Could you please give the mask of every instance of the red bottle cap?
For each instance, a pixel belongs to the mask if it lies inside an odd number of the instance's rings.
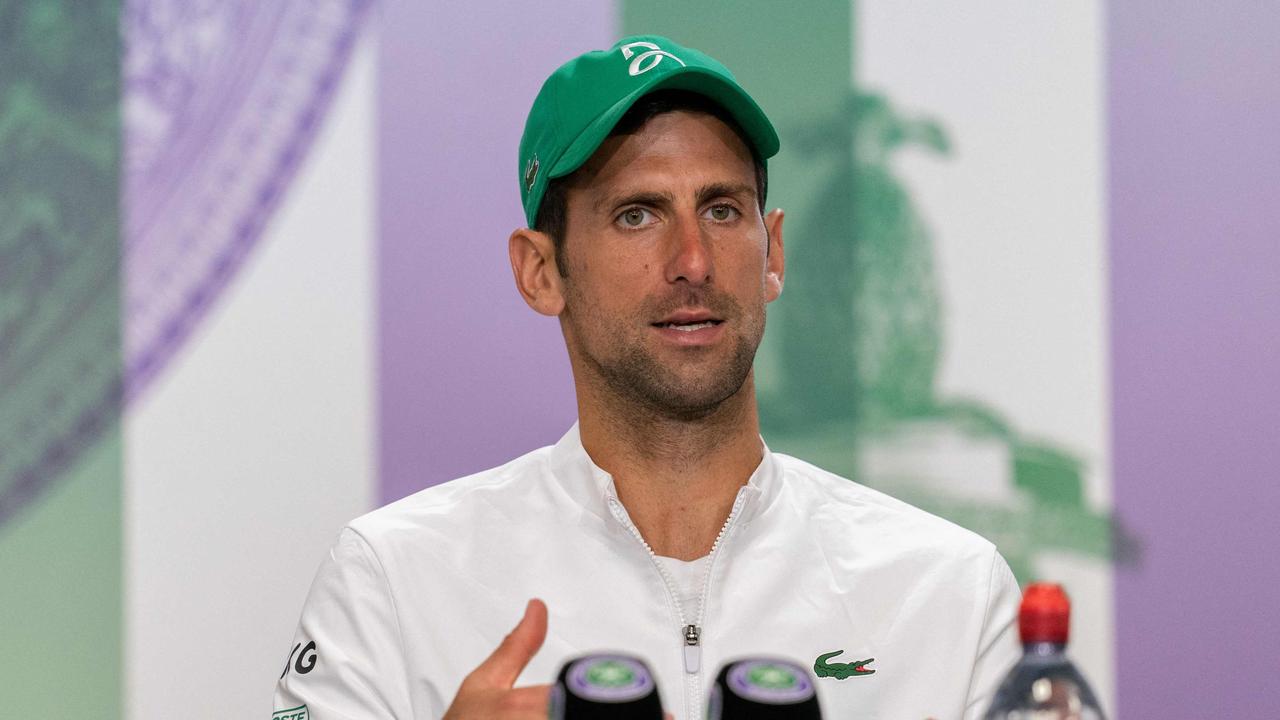
[[[1019,627],[1022,643],[1048,642],[1066,645],[1068,640],[1069,630],[1070,602],[1061,585],[1054,583],[1032,583],[1025,589],[1019,615]]]

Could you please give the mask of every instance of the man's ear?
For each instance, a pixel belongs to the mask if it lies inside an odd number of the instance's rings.
[[[772,211],[765,216],[764,221],[767,234],[767,252],[765,281],[766,287],[766,302],[771,302],[781,295],[783,287],[785,271],[785,262],[783,246],[783,229],[784,211],[779,208]]]
[[[514,230],[509,239],[509,254],[516,287],[527,304],[538,313],[549,316],[557,316],[565,309],[563,284],[555,259],[556,246],[551,237],[544,233],[526,228]]]

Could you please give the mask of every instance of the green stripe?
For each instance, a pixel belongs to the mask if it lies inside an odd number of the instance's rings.
[[[51,491],[4,528],[0,543],[0,640],[1,716],[18,718],[121,718],[122,671],[121,440],[117,431],[91,451]]]
[[[10,491],[0,539],[0,716],[19,718],[120,718],[122,714],[122,444],[117,413],[109,409],[106,430],[84,420],[94,409],[111,408],[121,375],[120,264],[120,33],[118,1],[79,3],[51,0],[0,4],[0,219],[0,390],[0,491]]]
[[[780,4],[766,0],[725,3],[690,3],[679,0],[626,0],[622,6],[622,34],[656,33],[700,49],[725,63],[766,112],[779,132],[783,148],[769,164],[769,208],[780,207],[788,212],[784,227],[788,273],[798,281],[788,283],[781,299],[770,307],[767,333],[757,358],[757,380],[765,429],[776,437],[798,430],[802,420],[843,418],[852,412],[853,321],[850,309],[854,186],[851,103],[853,76],[853,4],[847,0]],[[820,338],[810,331],[815,327],[824,328]]]

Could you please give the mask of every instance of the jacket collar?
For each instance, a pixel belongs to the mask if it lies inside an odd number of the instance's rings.
[[[550,469],[564,491],[577,503],[589,512],[602,518],[609,518],[608,499],[616,496],[616,488],[612,476],[595,464],[582,445],[578,423],[576,422],[551,449]],[[747,523],[770,505],[781,489],[782,471],[778,460],[761,438],[763,452],[761,461],[739,493],[744,496],[737,523]]]

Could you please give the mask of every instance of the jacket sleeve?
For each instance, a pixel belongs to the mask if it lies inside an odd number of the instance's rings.
[[[1021,646],[1018,638],[1016,621],[1021,599],[1021,592],[1014,576],[1007,563],[997,550],[993,552],[984,622],[981,632],[964,717],[968,720],[977,720],[986,713],[1000,684],[1021,656]]]
[[[367,541],[351,528],[344,529],[319,570],[306,600],[288,659],[275,688],[272,720],[365,720],[413,717],[404,652],[395,604],[383,568]]]

